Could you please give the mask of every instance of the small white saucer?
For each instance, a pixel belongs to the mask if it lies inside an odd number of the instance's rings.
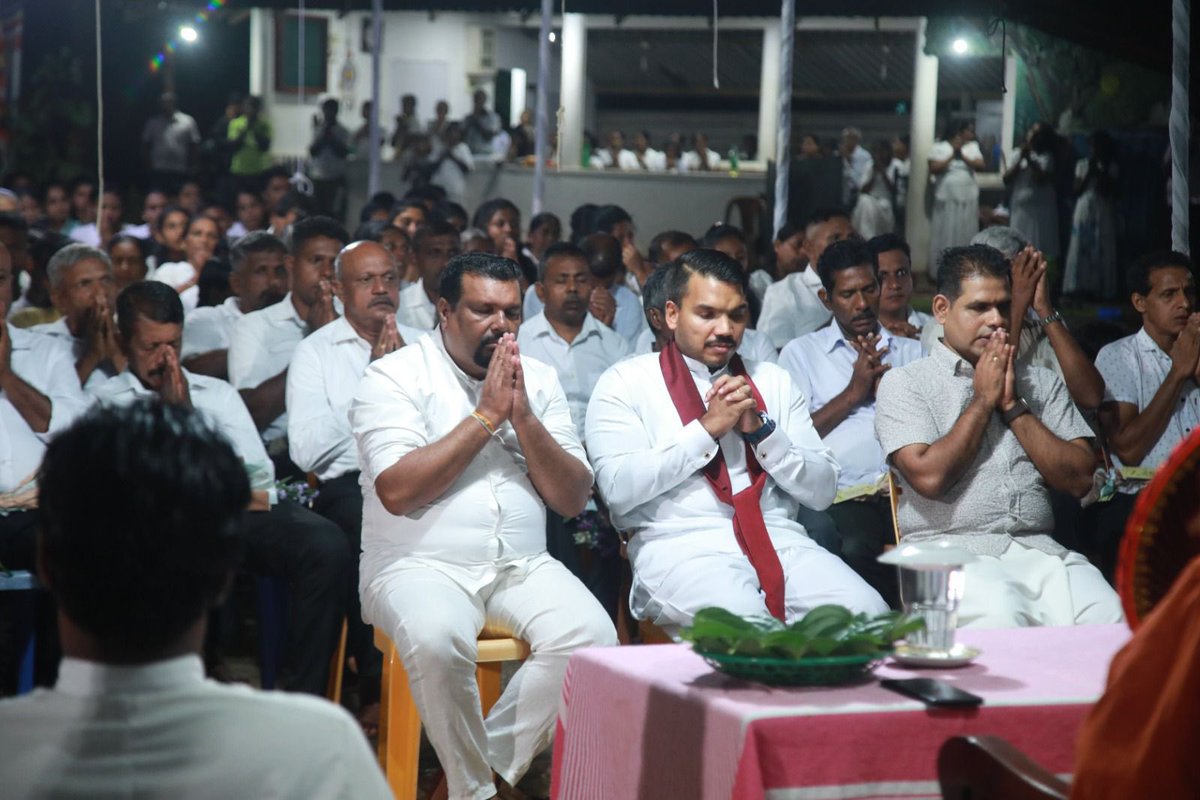
[[[906,666],[920,668],[954,668],[968,665],[983,652],[979,649],[961,643],[957,643],[948,651],[930,650],[901,644],[896,647],[891,656],[894,661]]]

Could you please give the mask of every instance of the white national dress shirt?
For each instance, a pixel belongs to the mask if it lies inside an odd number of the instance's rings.
[[[1164,382],[1171,367],[1172,359],[1150,336],[1143,326],[1136,334],[1122,338],[1105,346],[1099,351],[1095,364],[1105,383],[1105,401],[1133,404],[1140,413],[1148,407]],[[1193,379],[1185,383],[1164,431],[1137,466],[1149,470],[1157,469],[1177,445],[1185,439],[1200,423],[1200,388]],[[1143,487],[1145,483],[1129,483],[1120,488],[1127,493],[1134,493]],[[1122,466],[1116,455],[1112,454],[1114,464]]]
[[[13,404],[6,393],[0,391],[0,493],[7,493],[25,486],[39,467],[46,447],[55,434],[67,427],[91,404],[80,388],[70,348],[61,341],[7,325],[7,333],[11,342],[11,371],[51,401],[51,414],[47,432],[35,432]]]
[[[741,344],[737,351],[744,359],[776,363],[778,359],[778,353],[764,333],[755,329],[747,328],[744,332]],[[639,336],[632,351],[632,355],[640,355],[653,352],[654,334],[653,330],[648,326]]]
[[[275,501],[274,484],[274,466],[267,454],[253,421],[240,395],[226,381],[190,372],[184,368],[183,373],[193,407],[213,430],[222,434],[230,443],[236,454],[243,462],[249,476],[252,490],[267,491],[273,505]],[[146,388],[132,372],[128,370],[106,382],[94,392],[98,403],[103,406],[121,407],[130,405],[140,398],[157,396],[155,392]]]
[[[622,337],[589,314],[585,315],[582,329],[570,344],[550,325],[543,312],[522,323],[518,333],[518,342],[522,354],[536,359],[553,367],[564,390],[579,437],[584,441],[584,427],[587,405],[596,382],[604,371],[629,353],[629,346]]]
[[[617,168],[621,170],[640,170],[641,167],[634,152],[627,149],[620,149],[617,158]],[[613,158],[610,150],[607,147],[593,153],[590,159],[590,167],[600,169],[612,168],[613,164]]]
[[[298,314],[290,293],[280,302],[242,316],[233,327],[228,350],[228,380],[236,390],[255,389],[266,381],[282,373],[289,365],[296,346],[309,332],[309,324]],[[285,411],[262,432],[262,440],[270,442],[285,436],[287,432],[287,415]]]
[[[588,408],[586,428],[590,456],[601,496],[607,501],[615,526],[647,538],[667,537],[709,530],[729,533],[732,540],[733,508],[720,501],[700,470],[715,456],[717,445],[697,419],[684,426],[667,390],[657,353],[626,359],[607,371],[599,380]],[[797,390],[788,374],[773,363],[747,362],[748,373],[764,400],[767,415],[776,422],[776,430],[753,448],[756,457],[769,476],[760,503],[773,544],[780,549],[804,536],[804,529],[795,519],[799,502],[818,510],[826,508],[835,497],[839,467],[830,450],[823,445],[812,424],[805,397]],[[735,427],[719,439],[734,494],[750,485],[744,442]],[[725,369],[712,375],[703,363],[684,357],[701,398]]]
[[[809,401],[810,409],[814,413],[826,405],[849,385],[858,354],[847,341],[840,327],[835,322],[828,327],[795,339],[784,348],[779,358],[779,365],[789,372],[798,388]],[[885,458],[875,433],[875,402],[871,399],[853,409],[850,415],[824,437],[823,441],[832,451],[841,467],[838,488],[842,490],[866,484],[874,484],[887,469]],[[881,361],[895,368],[921,358],[923,354],[918,340],[894,336],[882,327],[880,346],[890,348]]]
[[[197,308],[186,315],[181,350],[181,358],[185,359],[209,352],[228,349],[234,326],[244,315],[240,309],[239,301],[236,296],[230,296],[219,306],[208,306]]]
[[[463,373],[447,354],[439,331],[370,364],[351,404],[350,423],[358,447],[364,503],[360,587],[369,586],[379,573],[400,559],[427,564],[454,580],[470,593],[493,581],[501,567],[523,562],[546,551],[545,506],[528,476],[525,458],[511,424],[505,422],[444,494],[409,515],[397,517],[385,510],[375,491],[375,479],[409,452],[441,440],[476,409],[483,383]],[[554,370],[536,359],[521,358],[531,410],[563,449],[586,465],[587,460],[570,415],[567,402]]]
[[[681,171],[697,171],[701,169],[702,157],[698,151],[690,150],[683,154],[681,159],[682,165]],[[705,152],[702,160],[707,163],[709,169],[714,171],[720,169],[721,159],[720,154],[708,147]]]
[[[42,689],[0,703],[0,785],[6,798],[94,798],[98,800],[124,800],[132,797],[193,799],[225,797],[295,799],[307,798],[386,799],[392,797],[358,725],[348,711],[318,698],[283,692],[261,692],[239,684],[225,685],[206,679],[199,656],[189,655],[137,666],[113,666],[67,657],[62,662],[54,690]]]
[[[297,345],[289,368],[286,388],[288,416],[288,442],[291,459],[301,470],[315,472],[320,481],[328,481],[359,469],[358,455],[351,432],[348,413],[356,389],[370,361],[372,343],[362,338],[343,316],[318,330]],[[397,329],[406,347],[428,333],[397,323]]]
[[[791,274],[767,287],[763,300],[757,328],[767,334],[776,349],[781,349],[793,339],[818,329],[831,319],[832,314],[825,306],[818,295],[821,284],[815,268],[810,267]]]
[[[397,317],[398,323],[417,329],[428,331],[435,327],[436,317],[436,308],[434,303],[430,301],[424,290],[423,279],[401,289],[398,300]]]
[[[643,331],[649,329],[644,316],[644,308],[640,297],[623,283],[613,285],[609,290],[617,304],[612,328],[625,338],[626,342],[632,347],[636,344]],[[531,319],[543,311],[544,305],[538,296],[534,285],[530,285],[526,291],[523,303],[523,319]]]
[[[36,325],[28,329],[30,332],[51,337],[66,344],[70,351],[73,359],[72,369],[74,372],[74,364],[86,353],[87,345],[85,340],[74,336],[70,331],[65,316],[53,322]],[[109,378],[116,374],[110,364],[107,362],[95,368],[82,387],[89,393],[105,383]]]

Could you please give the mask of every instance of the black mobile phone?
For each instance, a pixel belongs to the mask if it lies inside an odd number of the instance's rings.
[[[962,690],[940,680],[929,678],[913,678],[909,679],[881,679],[879,684],[885,688],[922,701],[928,705],[938,707],[972,707],[981,705],[984,701],[982,697]]]

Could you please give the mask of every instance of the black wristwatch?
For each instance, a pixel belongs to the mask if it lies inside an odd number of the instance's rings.
[[[756,445],[771,435],[776,430],[776,424],[764,411],[757,414],[762,422],[761,428],[751,433],[742,433],[741,435],[744,440],[752,446]]]
[[[1031,409],[1025,400],[1018,397],[1012,408],[1002,413],[1002,421],[1006,426],[1010,426],[1015,419],[1027,413],[1032,413]]]

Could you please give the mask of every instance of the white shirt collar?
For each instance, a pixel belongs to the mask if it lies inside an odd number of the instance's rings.
[[[571,342],[567,342],[548,320],[543,311],[523,325],[533,329],[528,332],[537,337],[546,336],[569,346],[577,345],[592,336],[603,336],[599,323],[590,313],[585,315],[580,331]]]
[[[133,666],[118,666],[68,657],[62,660],[55,689],[62,694],[84,697],[159,691],[202,683],[204,679],[203,663],[198,655],[188,654],[170,659]]]
[[[840,326],[834,318],[827,326],[819,330],[819,334],[824,336],[824,349],[826,353],[831,353],[840,342],[849,347],[851,346]],[[892,334],[880,324],[876,332],[880,335],[881,346],[890,347],[892,343]]]
[[[455,362],[446,349],[443,338],[445,333],[439,329],[432,334],[423,338],[431,341],[438,351],[440,351],[453,373],[464,386],[471,390],[475,390],[480,384],[482,380],[474,378],[463,371]]]
[[[697,360],[680,353],[689,370],[694,376],[710,382],[715,380],[719,377],[727,372],[729,368],[728,363],[720,369],[715,371],[711,371],[708,366],[701,361]]]

